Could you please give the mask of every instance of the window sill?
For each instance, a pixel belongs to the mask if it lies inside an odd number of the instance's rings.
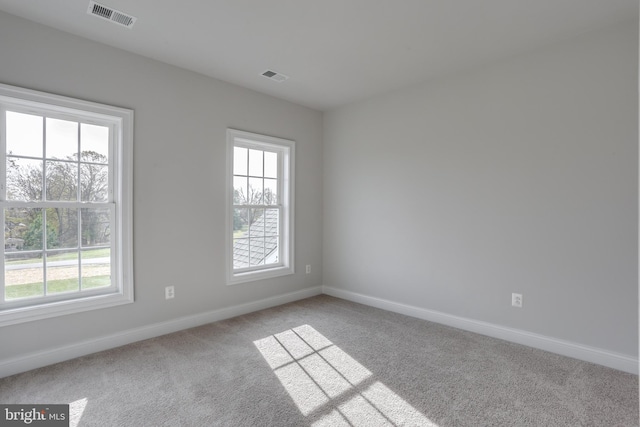
[[[30,306],[15,308],[9,308],[0,310],[0,327],[71,314],[126,304],[133,302],[133,295],[125,295],[121,293],[111,293],[113,294],[100,295],[68,300],[59,301]]]
[[[294,268],[292,267],[281,266],[278,267],[256,271],[234,274],[229,278],[227,284],[229,286],[249,282],[278,277],[294,274]]]

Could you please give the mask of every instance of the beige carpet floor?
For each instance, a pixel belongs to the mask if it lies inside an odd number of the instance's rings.
[[[638,376],[327,296],[320,296],[109,350],[10,377],[0,380],[0,403],[71,403],[72,426],[347,426],[412,425],[438,427],[473,426],[638,426]]]

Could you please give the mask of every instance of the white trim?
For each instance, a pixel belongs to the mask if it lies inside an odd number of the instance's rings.
[[[78,313],[132,303],[133,301],[132,296],[127,295],[121,291],[112,293],[99,295],[95,295],[95,292],[88,296],[82,296],[71,299],[64,299],[46,302],[36,305],[29,305],[12,308],[3,309],[0,319],[0,327],[65,315]],[[131,288],[130,293],[134,291]]]
[[[496,338],[524,345],[581,360],[605,366],[638,375],[638,358],[551,337],[480,321],[404,304],[335,288],[328,286],[322,286],[323,293],[331,296],[398,313]]]
[[[0,101],[4,100],[9,102],[13,105],[22,105],[25,112],[32,108],[37,108],[37,110],[48,110],[59,117],[64,118],[64,114],[70,114],[73,119],[79,109],[85,117],[92,117],[100,124],[112,121],[114,116],[126,117],[132,110],[74,98],[4,84],[0,84]],[[54,109],[50,108],[53,104],[57,107]]]
[[[112,239],[111,264],[115,273],[111,286],[100,290],[58,295],[54,298],[45,297],[5,302],[0,297],[0,326],[8,325],[62,315],[130,303],[134,302],[133,275],[133,209],[133,126],[134,114],[133,110],[8,85],[0,84],[0,113],[6,110],[7,104],[13,110],[41,115],[109,126],[110,132],[109,188],[110,192],[108,203],[84,203],[80,200],[70,203],[68,207],[83,208],[112,208]],[[47,207],[53,203],[44,201],[32,203],[24,203],[5,200],[6,182],[4,176],[0,182],[0,208],[19,206],[33,207],[38,206]],[[4,165],[6,153],[5,146],[6,134],[0,135],[3,142],[0,145],[0,163]],[[4,278],[0,276],[0,293],[4,288]],[[0,271],[4,271],[4,256],[0,261]],[[3,220],[3,210],[0,215]]]
[[[8,376],[101,351],[202,325],[238,316],[319,295],[322,293],[322,288],[318,286],[234,306],[219,309],[140,327],[48,350],[28,354],[10,359],[0,360],[0,378]]]
[[[228,128],[226,135],[227,140],[226,223],[226,270],[227,285],[233,285],[294,274],[295,270],[295,253],[295,141]],[[281,221],[281,258],[278,264],[273,266],[266,265],[262,268],[245,271],[234,271],[233,262],[233,157],[235,145],[262,150],[271,149],[278,152],[281,157],[279,164],[279,169],[282,176],[278,178],[279,183],[281,202],[280,215]]]

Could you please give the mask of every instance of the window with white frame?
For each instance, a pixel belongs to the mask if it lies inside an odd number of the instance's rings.
[[[0,325],[4,325],[133,302],[131,194],[133,111],[129,110],[0,84],[0,163],[4,166],[0,178],[0,217],[4,226],[0,284]]]
[[[295,145],[293,141],[230,129],[227,132],[229,181],[227,234],[228,267],[228,283],[231,284],[291,274],[294,272],[293,258],[294,190],[294,159]]]

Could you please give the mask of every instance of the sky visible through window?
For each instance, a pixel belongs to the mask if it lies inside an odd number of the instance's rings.
[[[43,116],[7,111],[6,116],[7,121],[6,130],[7,154],[39,158],[43,157]],[[78,152],[78,142],[77,128],[78,122],[51,118],[46,118],[47,158],[64,159]],[[109,129],[105,126],[101,126],[85,123],[81,123],[81,151],[92,151],[104,156],[108,159],[109,155],[108,135]]]

